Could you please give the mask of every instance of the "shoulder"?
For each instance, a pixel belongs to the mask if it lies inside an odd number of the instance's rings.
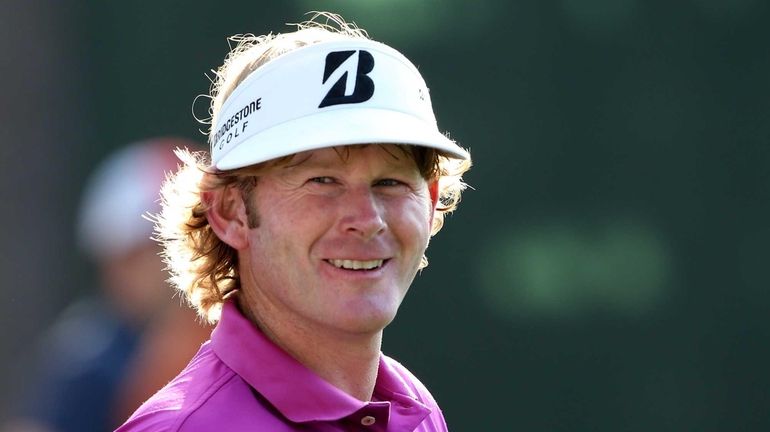
[[[191,430],[201,430],[190,425],[190,418],[199,418],[202,411],[209,411],[210,401],[230,386],[241,383],[240,378],[229,368],[217,358],[210,348],[210,344],[206,343],[181,373],[168,384],[144,403],[116,432],[172,432]]]
[[[115,316],[105,304],[94,298],[82,298],[67,307],[36,343],[29,385],[25,386],[20,398],[20,408],[21,414],[50,424],[53,429],[64,429],[66,424],[78,430],[103,430],[112,425],[109,416],[111,398],[118,385],[136,342],[136,334]]]
[[[79,371],[108,367],[115,371],[128,358],[138,336],[102,302],[94,298],[85,298],[77,301],[66,308],[59,316],[55,322],[46,332],[42,341],[41,354],[51,367],[59,369],[64,374],[70,374]]]
[[[392,390],[399,391],[406,393],[405,395],[416,400],[425,406],[431,412],[423,423],[420,430],[441,431],[447,431],[446,422],[442,411],[438,404],[431,393],[423,383],[411,372],[399,362],[383,354],[382,361],[383,365],[386,369],[389,376],[389,386]]]
[[[433,396],[424,384],[410,371],[398,361],[384,354],[382,357],[384,363],[388,368],[391,373],[401,380],[401,385],[409,389],[411,393],[410,395],[430,407],[437,407],[437,403]]]

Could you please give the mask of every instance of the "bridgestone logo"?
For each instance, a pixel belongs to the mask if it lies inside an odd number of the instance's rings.
[[[230,131],[242,121],[243,123],[240,132],[241,133],[246,129],[248,122],[244,120],[251,114],[261,109],[261,98],[258,98],[245,105],[222,124],[214,136],[212,142],[212,146],[219,142],[219,149],[221,149],[226,142],[228,143],[234,138],[239,136],[239,131],[237,130]],[[226,141],[222,139],[226,137]]]
[[[329,83],[334,82],[317,108],[343,104],[363,103],[373,96],[375,88],[374,81],[367,75],[374,69],[374,58],[367,50],[348,50],[329,53],[326,57],[324,73],[322,83],[326,87]]]

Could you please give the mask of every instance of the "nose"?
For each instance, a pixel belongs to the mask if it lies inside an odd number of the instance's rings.
[[[371,189],[362,187],[352,190],[346,192],[341,204],[343,215],[340,221],[342,230],[366,240],[372,239],[386,230],[386,225],[383,215],[384,211],[383,206]]]

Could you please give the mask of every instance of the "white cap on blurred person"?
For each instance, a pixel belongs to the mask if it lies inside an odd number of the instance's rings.
[[[172,172],[176,169],[178,160],[172,151],[178,147],[198,148],[195,143],[180,138],[159,138],[134,143],[119,150],[107,157],[93,172],[86,184],[81,202],[77,224],[77,235],[79,247],[92,258],[99,261],[127,253],[137,246],[149,242],[153,231],[153,224],[142,216],[148,213],[156,214],[159,210],[159,191],[167,173]]]

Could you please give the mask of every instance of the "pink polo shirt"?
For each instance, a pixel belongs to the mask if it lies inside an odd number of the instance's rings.
[[[116,432],[163,431],[344,431],[447,431],[446,425],[441,412],[428,390],[398,362],[381,354],[373,401],[363,402],[352,397],[322,379],[274,344],[243,316],[235,305],[229,302],[224,305],[221,320],[212,334],[211,340],[205,343],[189,364],[178,376],[141,406]]]

